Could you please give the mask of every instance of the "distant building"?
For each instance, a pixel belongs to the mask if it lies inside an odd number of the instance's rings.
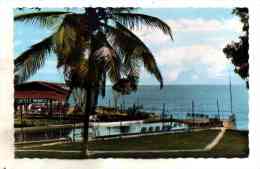
[[[50,116],[59,114],[64,113],[66,112],[68,107],[66,104],[66,100],[69,94],[69,88],[64,85],[66,84],[57,83],[53,83],[42,81],[31,81],[33,82],[28,82],[20,84],[15,86],[15,102],[14,106],[15,110],[15,113],[21,114],[30,114],[34,115],[39,114],[46,115],[50,115]]]

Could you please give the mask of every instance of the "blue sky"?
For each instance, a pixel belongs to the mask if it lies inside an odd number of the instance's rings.
[[[145,26],[143,30],[134,30],[134,33],[140,37],[144,41],[154,54],[164,79],[165,84],[228,84],[228,72],[231,72],[232,84],[245,84],[232,70],[233,66],[226,58],[222,51],[224,46],[231,41],[237,41],[238,37],[241,33],[241,24],[238,17],[231,14],[232,9],[216,8],[175,8],[169,9],[165,8],[163,9],[138,9],[138,12],[154,16],[164,20],[172,29],[174,36],[174,41],[160,32],[148,29]],[[34,25],[19,23],[15,23],[15,27],[14,31],[15,35],[15,57],[16,57],[35,43],[50,34],[53,30],[44,29],[38,26]],[[59,82],[63,82],[62,70],[56,70],[56,57],[51,55],[43,68],[36,73],[30,80],[45,80]],[[142,76],[140,84],[159,85],[155,78],[144,70],[142,70]]]

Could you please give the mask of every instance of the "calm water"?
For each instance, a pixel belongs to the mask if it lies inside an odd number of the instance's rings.
[[[139,104],[143,105],[143,110],[149,112],[154,112],[161,113],[162,111],[163,104],[165,104],[166,110],[166,114],[173,114],[176,116],[185,116],[187,112],[192,112],[192,100],[194,103],[194,111],[198,113],[202,113],[211,116],[217,116],[217,99],[219,103],[220,116],[227,117],[230,113],[230,103],[229,86],[221,85],[169,85],[160,90],[158,86],[140,86],[137,92],[131,94],[126,96],[114,96],[111,87],[107,87],[106,94],[105,98],[99,97],[99,105],[106,105],[115,106],[115,98],[117,98],[117,105],[126,108],[131,106],[134,104]],[[236,115],[237,121],[237,129],[248,129],[248,90],[244,86],[234,85],[232,87],[232,94],[233,98],[232,105],[233,111]]]

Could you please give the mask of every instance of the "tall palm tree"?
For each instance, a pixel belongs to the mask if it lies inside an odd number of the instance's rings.
[[[33,46],[15,59],[15,74],[20,78],[15,82],[20,83],[26,80],[44,65],[44,64],[51,52],[57,55],[57,68],[63,68],[66,83],[71,87],[71,90],[81,88],[85,93],[85,104],[84,108],[85,116],[84,120],[83,145],[83,153],[87,155],[88,145],[88,138],[89,118],[90,114],[94,112],[97,104],[97,99],[100,93],[103,97],[105,93],[106,77],[108,76],[112,82],[118,86],[123,81],[127,80],[135,90],[140,73],[140,68],[143,64],[147,71],[154,75],[160,83],[160,87],[163,88],[163,80],[153,55],[146,45],[131,31],[138,28],[149,27],[153,29],[161,31],[173,39],[170,27],[158,18],[138,13],[134,13],[135,9],[131,8],[84,8],[83,12],[67,11],[41,11],[23,14],[15,16],[15,21],[24,22],[34,24],[38,24],[44,27],[54,28],[54,33]]]

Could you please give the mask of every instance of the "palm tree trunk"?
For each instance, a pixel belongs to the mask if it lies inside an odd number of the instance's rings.
[[[86,100],[85,109],[84,114],[85,112],[84,119],[84,124],[83,137],[83,141],[82,152],[84,156],[85,154],[88,158],[89,153],[88,155],[88,143],[89,127],[89,118],[91,111],[91,101],[92,103],[91,94],[91,87],[89,86],[85,89],[86,91]]]
[[[83,146],[82,153],[83,155],[88,157],[89,155],[89,150],[88,152],[89,147],[88,143],[89,133],[89,118],[91,114],[95,112],[97,103],[98,95],[98,87],[96,86],[93,87],[88,85],[89,86],[85,89],[86,91],[86,100],[85,111],[84,122],[83,139]]]
[[[85,88],[86,92],[86,100],[84,121],[83,140],[83,147],[82,151],[83,155],[89,156],[88,147],[89,125],[89,119],[91,112],[94,112],[97,104],[96,95],[98,94],[96,89],[95,82],[93,84],[93,81],[97,81],[97,79],[90,78],[93,72],[95,65],[92,64],[93,62],[92,54],[90,54],[89,61],[89,68],[87,78],[90,82],[86,82],[89,83],[85,86],[88,86]],[[85,13],[87,17],[89,30],[88,34],[85,36],[90,36],[92,40],[93,38],[93,32],[98,29],[99,25],[97,13],[95,12],[97,12],[95,8],[85,8]],[[93,52],[95,48],[95,44],[91,43],[91,53]]]

